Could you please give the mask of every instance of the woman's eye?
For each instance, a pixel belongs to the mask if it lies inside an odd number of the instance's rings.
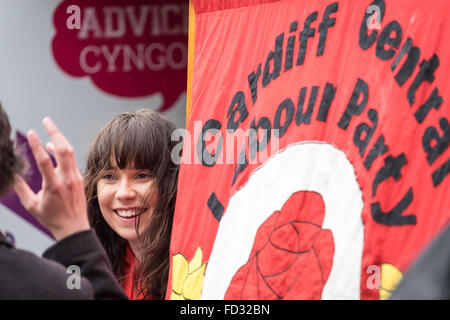
[[[151,178],[151,175],[148,173],[139,173],[138,175],[137,173],[137,178],[140,179],[147,179]]]
[[[115,176],[112,174],[104,174],[102,178],[106,180],[111,180],[115,179]]]

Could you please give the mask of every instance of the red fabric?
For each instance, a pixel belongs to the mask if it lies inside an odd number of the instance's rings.
[[[124,267],[124,272],[125,280],[122,284],[122,288],[129,298],[131,300],[135,300],[134,294],[133,291],[133,269],[135,262],[135,257],[133,252],[129,246],[127,246],[126,253],[126,255],[124,263],[125,269]]]
[[[218,230],[230,215],[230,201],[235,199],[255,206],[278,190],[282,190],[293,181],[302,181],[303,176],[293,176],[289,179],[262,180],[261,188],[242,200],[238,196],[270,160],[258,158],[252,162],[248,138],[227,149],[227,128],[246,132],[249,128],[267,124],[269,129],[279,129],[278,148],[273,150],[271,140],[258,155],[266,153],[272,158],[295,145],[310,143],[325,144],[345,154],[345,161],[351,164],[361,196],[352,198],[364,204],[358,215],[358,228],[348,230],[344,235],[363,231],[362,250],[334,257],[332,267],[347,257],[357,257],[361,272],[353,278],[359,281],[359,297],[363,299],[379,299],[379,292],[369,281],[375,274],[370,273],[371,267],[389,263],[404,273],[421,250],[447,225],[450,217],[450,146],[446,139],[450,120],[450,84],[447,75],[450,70],[449,52],[450,20],[446,17],[450,5],[448,1],[393,0],[377,1],[247,1],[251,6],[236,8],[237,1],[194,0],[195,11],[204,10],[195,17],[195,45],[191,109],[183,154],[187,161],[180,166],[178,194],[174,218],[170,253],[172,257],[181,253],[190,262],[198,249],[202,249],[202,264],[207,263],[205,283],[214,264],[209,262],[213,252],[226,261],[233,261],[234,255],[227,256],[216,249]],[[266,258],[263,266],[254,264],[239,261],[242,272],[236,272],[230,294],[255,297],[257,284],[269,286],[262,293],[275,291],[278,296],[286,296],[286,288],[263,281],[257,266],[268,274],[274,273],[280,260],[274,259],[277,255],[268,232],[262,232],[272,220],[263,219],[256,224],[243,219],[258,210],[241,210],[236,229],[243,224],[247,229],[240,233],[230,228],[227,236],[232,244],[234,239],[254,244],[253,248],[269,243],[256,262]],[[212,141],[206,134],[204,146],[211,156],[217,155],[217,163],[202,164],[202,127],[218,129]],[[317,257],[317,267],[327,265],[332,250],[331,238],[316,242],[325,254]],[[382,6],[379,28],[368,28],[377,21],[370,20],[367,11],[372,2]],[[229,155],[235,160],[242,150],[249,164],[240,166],[226,162]],[[335,252],[346,248],[357,240],[339,244],[332,232]],[[347,185],[330,188],[330,198],[336,199]],[[298,162],[295,166],[277,167],[281,175],[305,164]],[[271,278],[283,282],[291,276],[290,271]],[[321,176],[319,165],[309,167],[312,176]],[[307,239],[320,229],[311,227],[303,233]],[[321,279],[307,297],[314,296],[323,284]],[[343,267],[330,275],[345,276],[349,272]],[[354,208],[356,201],[348,201],[343,212]],[[296,258],[286,254],[281,262],[287,264]],[[302,284],[319,278],[315,271],[315,279],[298,279]],[[247,273],[250,283],[244,287],[243,275]],[[326,186],[329,176],[323,176],[320,186]],[[172,292],[171,273],[167,293],[169,297]],[[249,226],[259,228],[259,233],[248,232]],[[349,219],[342,218],[338,220],[343,227]],[[293,233],[291,229],[279,229],[279,232]],[[328,167],[335,168],[341,163],[331,163]],[[411,52],[411,57],[402,53],[406,50]],[[328,206],[325,216],[333,209]],[[223,10],[214,13],[210,8]],[[217,281],[221,274],[213,274]]]
[[[140,294],[137,298],[135,295],[135,291],[136,291],[133,285],[133,279],[134,271],[136,264],[136,259],[134,254],[130,246],[127,246],[126,253],[126,255],[124,263],[125,269],[124,267],[124,272],[125,280],[122,284],[122,288],[129,298],[131,300],[144,300],[143,296],[141,295]]]

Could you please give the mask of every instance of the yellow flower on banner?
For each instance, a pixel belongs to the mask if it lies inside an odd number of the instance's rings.
[[[170,299],[173,300],[198,300],[200,299],[203,286],[204,278],[206,267],[206,263],[202,264],[202,249],[199,247],[190,263],[185,256],[180,253],[173,256],[172,279],[172,291]]]
[[[392,293],[397,287],[399,283],[403,278],[402,272],[397,268],[391,264],[386,263],[381,265],[381,286],[379,292],[380,296],[380,300],[385,300],[389,298]]]

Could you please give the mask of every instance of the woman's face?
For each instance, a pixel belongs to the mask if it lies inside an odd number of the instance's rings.
[[[157,204],[158,199],[157,190],[150,172],[146,170],[140,170],[129,167],[122,169],[116,168],[102,172],[101,177],[97,184],[98,199],[101,212],[104,218],[111,228],[121,237],[129,241],[130,244],[137,243],[136,220],[139,215],[139,233],[141,236],[148,226],[150,218]],[[150,197],[146,198],[150,191]]]

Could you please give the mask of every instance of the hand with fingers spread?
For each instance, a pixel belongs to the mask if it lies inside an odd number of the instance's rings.
[[[28,141],[42,176],[42,188],[36,195],[30,188],[23,178],[18,175],[14,188],[25,208],[59,240],[73,234],[81,231],[90,229],[90,226],[87,215],[83,178],[76,165],[74,149],[50,118],[46,118],[42,121],[51,141],[48,145],[55,156],[58,166],[54,168],[50,157],[43,147],[35,131],[30,130],[27,136]]]

